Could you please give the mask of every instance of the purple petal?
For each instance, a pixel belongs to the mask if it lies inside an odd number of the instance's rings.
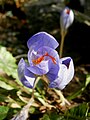
[[[70,64],[71,58],[70,57],[68,58],[64,59],[66,58],[62,59],[64,58],[61,59],[62,63],[63,64],[67,66],[68,69]]]
[[[55,64],[52,64],[52,65],[49,71],[46,75],[47,77],[50,81],[51,82],[52,82],[57,78],[59,69],[59,65]]]
[[[44,55],[46,53],[48,53],[49,56],[48,57],[50,58],[48,59],[52,59],[49,57],[50,56],[56,59],[56,62],[58,65],[59,61],[59,56],[57,51],[47,46],[45,46],[41,47],[39,50],[38,48],[38,53]],[[47,58],[47,57],[46,56],[46,58]]]
[[[37,51],[36,53],[33,49],[32,52],[29,48],[28,55],[28,61],[31,67],[33,64],[32,60],[36,59],[37,55]]]
[[[18,76],[20,80],[24,75],[25,64],[26,64],[23,58],[21,58],[18,64]]]
[[[29,49],[33,48],[34,46],[35,50],[36,50],[41,47],[43,46],[47,46],[52,48],[55,49],[57,48],[59,44],[58,43],[55,38],[51,35],[45,32],[38,32],[38,33],[34,35],[27,41],[27,45]]]
[[[62,58],[61,60],[63,64],[63,61],[68,61],[69,65],[69,66],[66,71],[67,78],[65,82],[67,84],[71,81],[74,75],[74,67],[73,60],[69,57],[64,57],[66,58]],[[70,60],[70,61],[69,62],[69,60]]]
[[[52,88],[56,88],[63,89],[63,87],[61,83],[62,83],[63,80],[64,82],[64,74],[67,69],[67,67],[65,65],[61,64],[60,63],[58,75],[56,79],[50,83],[49,87]]]
[[[67,85],[72,79],[74,75],[74,65],[73,65],[73,62],[72,59],[70,57],[66,57],[61,59],[61,62],[60,62],[60,69],[58,73],[58,78],[52,82],[50,83],[50,87],[55,87],[55,88],[64,89],[66,85]],[[67,68],[67,66],[65,64],[61,64],[61,62],[63,63],[63,61],[65,62],[65,61],[69,61],[70,63],[69,63],[69,68]],[[69,59],[71,60],[69,61]],[[67,62],[66,63],[67,63]]]
[[[31,87],[32,89],[34,86],[34,85],[36,77],[33,73],[28,70],[28,67],[25,67],[24,75],[28,83]]]
[[[27,67],[27,66],[24,60],[22,59],[24,58],[22,58],[19,63],[18,66],[18,74],[19,78],[23,85],[29,88],[33,88],[35,80],[35,75],[28,70]]]
[[[40,64],[36,65],[35,65],[28,67],[28,71],[29,70],[33,73],[37,75],[42,75],[46,74],[49,70],[49,68],[48,61],[42,61]]]

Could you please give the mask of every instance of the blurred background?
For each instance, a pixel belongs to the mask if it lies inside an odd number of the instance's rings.
[[[34,34],[40,31],[45,31],[53,35],[57,40],[60,44],[60,20],[60,14],[63,8],[66,6],[70,7],[74,11],[75,15],[75,17],[73,25],[69,28],[68,33],[65,39],[67,39],[65,41],[64,56],[70,56],[74,58],[77,65],[78,64],[89,63],[90,60],[88,56],[90,40],[89,41],[90,25],[90,4],[89,0],[77,0],[79,1],[73,0],[44,0],[46,1],[40,0],[10,0],[6,1],[4,0],[0,0],[0,34],[1,32],[0,39],[0,44],[1,44],[7,47],[9,51],[11,51],[15,57],[18,53],[19,54],[25,53],[26,46],[25,46],[28,39]],[[20,45],[20,46],[18,45],[19,43]]]
[[[32,108],[29,113],[31,117],[29,119],[33,120],[31,119],[49,120],[48,118],[50,118],[50,120],[56,120],[59,118],[59,111],[61,115],[63,117],[59,120],[63,120],[67,118],[67,120],[80,120],[80,118],[83,120],[87,119],[88,120],[90,119],[90,112],[89,108],[90,96],[90,0],[0,0],[0,85],[0,106],[0,111],[2,111],[2,113],[0,113],[1,118],[0,120],[4,119],[8,120],[14,116],[21,108],[23,106],[26,104],[25,99],[27,102],[30,97],[30,90],[27,89],[22,86],[18,81],[17,73],[16,71],[18,62],[22,56],[23,57],[26,58],[27,50],[28,52],[27,44],[27,40],[34,34],[41,31],[45,31],[54,36],[59,43],[61,42],[60,27],[60,16],[61,12],[65,6],[67,6],[73,10],[75,16],[73,24],[69,27],[68,32],[65,38],[64,47],[64,51],[63,56],[69,56],[73,59],[75,67],[75,75],[73,79],[67,87],[62,91],[65,96],[71,103],[71,109],[70,107],[68,111],[66,107],[65,109],[63,113],[62,111],[60,107],[56,101],[57,97],[57,95],[55,99],[55,93],[50,90],[50,92],[46,91],[44,90],[46,89],[38,88],[37,86],[36,92],[45,98],[45,96],[48,102],[51,98],[54,101],[51,103],[58,107],[56,112],[53,110],[49,111],[48,115],[46,107],[44,114],[41,109],[42,105],[41,103],[37,108],[37,105],[33,107]],[[53,118],[51,117],[53,113],[53,111],[54,111],[55,115]],[[57,48],[57,51],[59,51],[59,48]],[[71,117],[74,115],[74,118]]]

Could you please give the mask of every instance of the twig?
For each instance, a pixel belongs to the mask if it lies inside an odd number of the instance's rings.
[[[18,55],[14,58],[18,59],[23,57],[27,57],[27,54],[20,54],[22,55]]]

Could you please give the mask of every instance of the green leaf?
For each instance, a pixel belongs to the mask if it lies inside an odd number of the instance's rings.
[[[0,120],[4,120],[2,119],[6,118],[7,114],[9,110],[9,107],[5,106],[0,106]]]
[[[68,100],[71,100],[82,94],[83,92],[86,88],[89,83],[90,85],[90,75],[88,75],[86,76],[86,80],[84,84],[83,86],[82,84],[82,86],[79,90],[74,92],[72,95],[67,97]]]
[[[7,75],[14,77],[12,78],[17,78],[17,69],[16,60],[9,51],[7,51],[5,47],[0,46],[0,69],[4,71]]]
[[[71,109],[66,112],[66,116],[70,116],[67,118],[73,118],[75,120],[79,120],[77,119],[81,120],[85,120],[87,118],[88,114],[89,107],[87,103],[83,103],[78,106]]]
[[[7,99],[5,95],[0,94],[0,102],[5,102],[6,98]]]
[[[67,118],[67,119],[66,118],[63,114],[60,114],[54,111],[55,112],[48,113],[50,114],[46,113],[48,114],[45,113],[42,118],[41,120],[43,120],[71,120]]]
[[[0,82],[3,84],[1,85],[0,84],[1,88],[4,88],[4,90],[6,85],[6,87],[8,86],[9,87],[10,85],[10,88],[9,89],[7,88],[6,89],[7,90],[17,89],[18,91],[18,84],[16,84],[15,80],[10,80],[9,76],[8,78],[5,78],[5,76],[0,76]],[[4,84],[5,84],[5,85],[5,86],[2,86]],[[4,82],[5,83],[3,83],[3,82]]]
[[[54,109],[52,113],[52,111],[50,111],[44,114],[41,120],[90,120],[89,118],[90,118],[89,108],[89,104],[87,103],[83,103],[79,105],[66,111],[63,113],[57,113],[56,109],[54,112]]]
[[[77,96],[81,95],[84,89],[85,88],[81,88],[77,91],[75,91],[72,95],[67,97],[68,101],[69,100],[75,99]]]
[[[8,84],[4,83],[6,82],[0,81],[0,87],[6,89],[6,90],[10,90],[15,89],[13,87]]]
[[[48,114],[44,114],[43,118],[40,120],[50,120],[49,115]]]
[[[90,82],[90,75],[87,75],[85,85],[86,87]]]
[[[65,117],[61,114],[57,114],[56,112],[52,112],[50,115],[50,120],[67,120],[63,118]]]

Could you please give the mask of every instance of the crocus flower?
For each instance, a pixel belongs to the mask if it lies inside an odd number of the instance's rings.
[[[33,88],[34,87],[34,83],[35,83],[36,77],[40,76],[45,75],[48,79],[49,80],[49,85],[50,87],[54,87],[54,88],[56,87],[61,89],[61,87],[59,86],[59,82],[60,84],[64,85],[64,86],[69,83],[68,82],[71,80],[72,77],[71,76],[73,76],[73,75],[70,75],[70,72],[67,72],[69,70],[70,71],[69,69],[71,69],[70,65],[71,66],[71,64],[70,63],[72,63],[72,59],[70,58],[70,61],[69,58],[65,58],[65,61],[63,57],[62,59],[59,59],[59,56],[56,50],[55,50],[58,47],[59,44],[58,43],[55,38],[49,34],[45,32],[40,32],[32,36],[27,42],[27,45],[29,49],[29,51],[28,51],[28,63],[26,63],[22,57],[18,65],[18,75],[19,75],[19,78],[20,80],[23,83],[23,85],[25,85],[26,87]],[[64,80],[64,76],[63,75],[67,75],[66,77],[67,77],[67,80],[65,79],[66,84],[63,84],[63,82],[62,81]],[[67,74],[64,74],[62,71],[65,70]],[[61,79],[59,79],[62,76],[62,81],[61,81]],[[56,84],[58,84],[58,85],[56,85],[54,86],[54,83]],[[72,66],[72,68],[74,67]],[[69,75],[67,75],[69,73]],[[63,73],[63,75],[62,74]]]
[[[60,21],[61,29],[65,31],[66,30],[68,29],[73,22],[74,20],[74,14],[72,10],[70,8],[66,7],[65,7],[61,14],[60,19]]]
[[[48,74],[52,75],[52,79],[55,79],[56,75],[57,73],[58,75],[59,65],[59,57],[57,51],[54,49],[59,45],[57,41],[56,41],[54,37],[45,32],[40,32],[34,35],[27,41],[27,45],[29,49],[28,54],[28,63],[29,61],[28,65],[24,60],[23,57],[20,61],[18,65],[18,72],[19,78],[21,81],[26,87],[33,88],[36,76],[39,75],[40,75],[40,76],[48,73]],[[53,70],[53,68],[55,70],[55,74]]]

